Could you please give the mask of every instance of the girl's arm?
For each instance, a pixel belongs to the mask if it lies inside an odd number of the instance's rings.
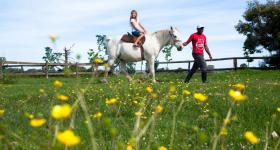
[[[143,29],[145,33],[147,32],[145,28],[144,28],[140,22],[139,21],[139,26]]]

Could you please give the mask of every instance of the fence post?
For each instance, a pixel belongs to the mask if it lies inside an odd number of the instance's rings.
[[[48,61],[46,61],[45,68],[45,75],[48,80],[48,72],[49,68],[48,65],[49,67]]]
[[[23,65],[21,65],[21,72],[24,73]]]
[[[3,79],[3,67],[4,61],[0,60],[0,79]]]
[[[237,59],[235,57],[233,60],[234,70],[237,70]]]
[[[76,66],[75,64],[76,70],[76,77],[78,77],[78,63],[76,61]]]
[[[191,67],[190,63],[191,63],[189,60],[188,65],[188,71],[190,71],[190,65]]]

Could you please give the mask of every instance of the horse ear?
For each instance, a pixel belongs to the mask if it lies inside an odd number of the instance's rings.
[[[170,29],[173,31],[173,27],[171,25]]]

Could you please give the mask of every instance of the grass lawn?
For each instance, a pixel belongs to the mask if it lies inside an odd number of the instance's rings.
[[[0,83],[0,110],[5,110],[0,115],[0,149],[64,149],[64,145],[55,138],[56,131],[61,132],[69,128],[81,139],[79,143],[68,149],[92,149],[95,142],[98,150],[105,149],[125,149],[130,146],[136,149],[157,149],[161,146],[171,149],[179,150],[190,149],[211,149],[217,140],[216,149],[264,149],[267,142],[269,150],[276,148],[279,138],[272,138],[270,134],[274,131],[280,134],[280,111],[276,111],[278,106],[280,110],[280,71],[271,71],[239,70],[241,71],[217,72],[209,73],[209,84],[201,84],[200,74],[195,74],[189,84],[182,83],[186,73],[160,73],[156,75],[158,82],[154,84],[149,81],[139,81],[140,75],[132,76],[135,80],[131,83],[127,82],[123,76],[111,76],[108,84],[100,83],[101,77],[82,76],[78,78],[72,77],[51,77],[47,79],[40,77],[9,77]],[[73,106],[71,116],[61,120],[54,119],[50,114],[53,106],[67,103]],[[246,87],[243,93],[248,97],[245,101],[235,104],[228,94],[235,83],[243,83]],[[252,144],[245,139],[244,135],[245,131],[252,131],[260,140],[258,144]],[[31,114],[36,118],[46,118],[46,123],[38,128],[30,126]],[[193,93],[201,93],[209,97],[204,103],[198,103],[194,98]],[[68,101],[59,101],[56,94],[62,94],[69,97]],[[62,88],[54,88],[53,83],[56,79],[63,83]],[[117,103],[110,105],[105,103],[107,99],[117,98]],[[182,95],[182,90],[189,90],[192,94],[186,96]],[[156,110],[155,106],[163,106],[163,111]],[[146,92],[146,87],[151,87],[152,92]],[[231,115],[224,121],[230,108]],[[102,117],[93,115],[98,112],[102,113]]]

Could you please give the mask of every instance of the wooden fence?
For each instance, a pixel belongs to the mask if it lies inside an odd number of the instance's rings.
[[[83,67],[88,66],[92,67],[95,65],[91,63],[52,63],[44,62],[46,63],[30,62],[12,61],[8,61],[0,60],[0,79],[2,79],[4,75],[4,74],[9,76],[10,75],[38,75],[45,76],[47,79],[49,76],[58,75],[64,75],[64,73],[62,72],[50,72],[49,69],[50,67],[59,66],[65,67],[74,66],[76,70],[71,74],[73,75],[86,74],[95,74],[96,72],[97,71],[92,69],[90,72],[81,72],[79,71],[79,67]],[[239,69],[238,64],[238,60],[246,60],[250,59],[251,60],[260,59],[264,60],[274,58],[272,57],[231,57],[227,58],[219,58],[210,60],[208,59],[205,61],[214,61],[212,62],[219,61],[231,60],[234,67],[224,68],[216,68],[213,70],[235,70]],[[191,63],[195,62],[194,61],[194,60],[190,60],[186,61],[179,61],[163,62],[159,62],[159,64],[176,64],[181,63],[188,64],[188,69],[186,70],[190,70],[191,66]],[[27,73],[29,72],[24,72],[24,67],[42,67],[42,72],[35,72]],[[4,73],[5,68],[10,68],[12,67],[20,67],[22,71],[20,72],[22,73]],[[252,68],[256,69],[259,67],[254,67]],[[98,65],[102,65],[104,64],[100,64]]]

